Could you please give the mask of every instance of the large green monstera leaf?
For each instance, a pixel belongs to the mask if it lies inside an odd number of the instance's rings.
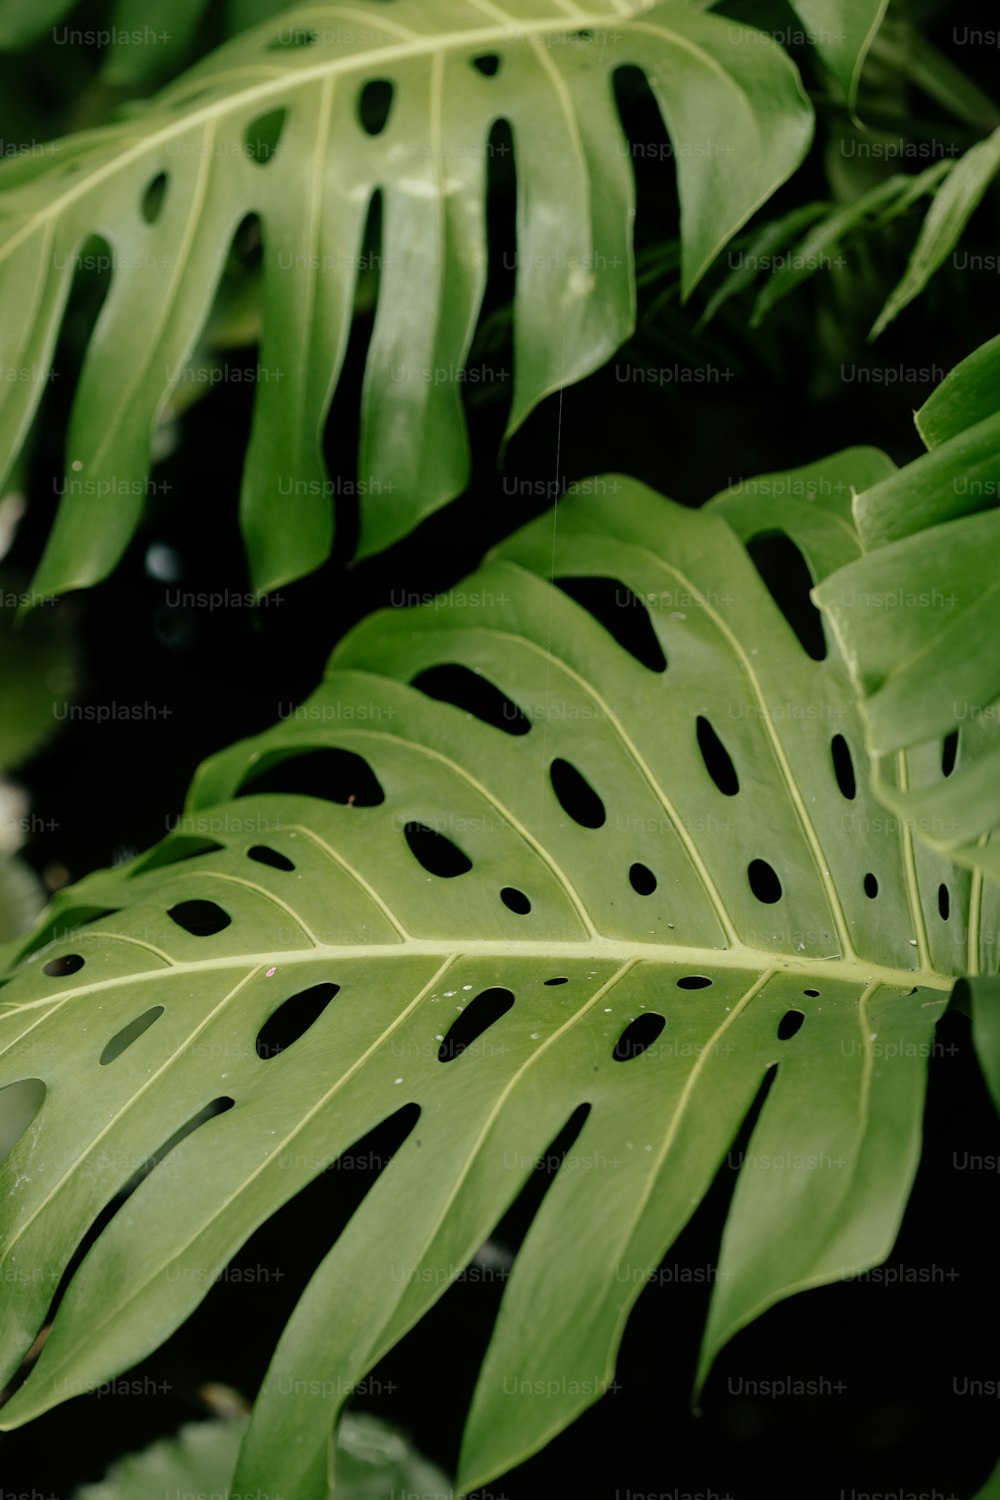
[[[24,375],[0,387],[0,447],[12,462],[38,406],[75,270],[111,267],[110,286],[89,345],[67,435],[63,499],[35,587],[50,594],[95,582],[113,569],[142,517],[156,417],[183,381],[239,226],[255,214],[262,238],[262,335],[240,514],[254,583],[263,592],[317,568],[331,550],[334,492],[321,452],[322,430],[345,355],[359,277],[378,267],[378,302],[365,370],[357,480],[361,554],[384,548],[465,487],[470,467],[461,393],[485,371],[465,368],[487,279],[486,192],[498,120],[510,123],[517,180],[517,238],[511,431],[543,396],[598,369],[628,336],[634,324],[633,172],[613,90],[614,74],[631,65],[645,73],[672,137],[682,218],[682,284],[686,296],[729,238],[799,163],[812,135],[812,114],[793,63],[772,39],[685,0],[601,0],[586,6],[550,1],[360,0],[295,9],[228,44],[122,123],[58,142],[51,153],[0,165],[0,298],[4,307],[2,364]]]
[[[887,817],[867,787],[862,733],[846,671],[830,643],[801,645],[743,546],[761,531],[789,534],[818,578],[858,552],[849,498],[892,467],[879,453],[856,449],[798,476],[771,477],[693,513],[619,477],[594,480],[499,549],[472,579],[426,606],[378,613],[344,639],[319,690],[271,730],[208,761],[196,779],[185,818],[154,852],[61,894],[2,989],[0,1085],[37,1079],[46,1091],[37,1116],[3,1164],[3,1379],[15,1371],[45,1320],[54,1286],[99,1212],[128,1184],[134,1188],[74,1271],[37,1364],[0,1416],[13,1426],[136,1362],[180,1324],[252,1230],[378,1123],[397,1116],[407,1136],[314,1275],[279,1343],[243,1446],[233,1486],[320,1500],[332,1480],[332,1426],[350,1390],[470,1261],[568,1121],[586,1115],[515,1260],[468,1417],[458,1487],[472,1490],[539,1448],[606,1389],[630,1307],[705,1193],[762,1089],[767,1093],[743,1160],[724,1235],[699,1380],[724,1341],[781,1297],[868,1268],[890,1252],[918,1158],[926,1060],[955,976],[983,968],[982,934],[996,924],[996,895]],[[923,775],[922,753],[900,757],[900,775]]]

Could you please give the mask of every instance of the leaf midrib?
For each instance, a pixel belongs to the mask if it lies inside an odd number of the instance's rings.
[[[626,961],[631,958],[675,968],[759,971],[766,969],[834,981],[950,991],[959,976],[928,969],[907,969],[861,958],[817,957],[763,950],[736,943],[723,949],[684,945],[673,946],[636,939],[606,939],[599,936],[588,940],[444,939],[408,938],[395,943],[340,945],[320,943],[310,948],[239,953],[172,963],[167,967],[116,975],[48,997],[22,1002],[0,1002],[0,1022],[23,1012],[63,1003],[81,996],[105,993],[121,985],[134,985],[138,977],[146,984],[168,976],[191,975],[230,968],[239,969],[315,963],[328,957],[333,962],[426,956],[454,956],[464,958],[534,958],[539,960]],[[108,933],[107,937],[129,942],[128,935]]]

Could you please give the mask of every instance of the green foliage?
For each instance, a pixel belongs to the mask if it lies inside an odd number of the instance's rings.
[[[517,159],[518,231],[511,431],[542,397],[601,366],[630,333],[635,313],[631,262],[632,172],[610,85],[612,71],[633,65],[644,72],[677,147],[682,289],[686,297],[731,235],[798,165],[809,143],[813,120],[794,65],[771,39],[678,0],[567,12],[565,5],[470,9],[458,0],[397,0],[390,10],[369,0],[344,15],[336,5],[294,11],[230,43],[121,123],[58,142],[51,153],[13,160],[0,168],[0,293],[8,310],[7,364],[36,373],[0,392],[0,439],[11,458],[23,442],[43,388],[75,266],[108,266],[113,272],[80,379],[66,445],[67,491],[35,583],[41,593],[58,593],[102,579],[117,562],[143,514],[153,426],[199,341],[235,230],[249,214],[259,217],[263,239],[261,356],[240,510],[253,582],[262,593],[318,567],[330,553],[333,487],[320,450],[321,431],[342,366],[360,270],[375,253],[380,291],[365,373],[359,467],[361,555],[384,548],[465,487],[470,464],[460,392],[488,271],[484,197],[496,119],[509,121]],[[381,202],[378,251],[365,236],[376,191]]]
[[[855,106],[863,63],[888,5],[888,0],[792,0],[794,10],[805,27],[819,54],[842,89],[851,108]]]
[[[182,1322],[251,1230],[376,1124],[416,1104],[398,1152],[313,1277],[278,1346],[241,1452],[235,1487],[323,1494],[332,1424],[348,1392],[466,1266],[576,1108],[591,1109],[516,1261],[469,1415],[458,1486],[471,1490],[535,1451],[605,1390],[630,1306],[711,1182],[771,1068],[778,1068],[748,1149],[725,1230],[699,1379],[724,1341],[778,1299],[876,1264],[891,1249],[918,1156],[926,1055],[955,976],[989,966],[997,894],[881,816],[863,775],[863,740],[848,678],[834,648],[808,654],[767,592],[740,540],[786,530],[820,579],[860,551],[849,500],[891,467],[877,452],[858,450],[687,512],[624,478],[595,479],[562,505],[556,537],[545,517],[518,534],[460,589],[416,610],[378,613],[343,640],[317,693],[279,725],[204,765],[180,828],[153,853],[62,893],[3,990],[1,1082],[35,1074],[51,1088],[38,1116],[1,1168],[8,1191],[4,1265],[44,1263],[58,1277],[97,1212],[147,1160],[157,1160],[80,1265],[33,1372],[2,1412],[3,1425],[19,1424],[142,1358]],[[646,621],[638,659],[583,607],[546,579],[609,579]],[[340,752],[337,800],[253,790],[260,777],[319,750]],[[4,1375],[16,1369],[46,1309],[43,1287],[19,1285],[4,1318]],[[269,1021],[296,994],[326,998],[339,989],[304,1035],[274,1058],[259,1050]],[[501,991],[513,1005],[457,1058],[438,1059],[463,1009]],[[455,662],[477,674],[493,705],[471,713],[464,694],[425,675]],[[814,481],[821,466],[824,497],[805,509],[776,497]],[[792,1152],[801,1164],[776,1173],[769,1161]],[[920,776],[927,751],[905,757]]]
[[[1000,627],[995,558],[1000,539],[1000,339],[993,339],[954,369],[917,415],[917,426],[930,451],[904,468],[858,493],[852,506],[864,554],[818,584],[815,596],[835,632],[858,693],[879,796],[921,839],[982,875],[1000,878],[996,830],[1000,823],[1000,731],[1000,668],[994,648]],[[920,747],[924,766],[916,777],[907,774],[899,754]],[[958,737],[941,755],[935,745],[945,735]]]
[[[923,290],[930,278],[952,252],[971,216],[1000,170],[1000,127],[992,135],[971,149],[951,167],[938,189],[903,278],[888,300],[872,330],[872,336],[877,337],[899,312]]]
[[[60,892],[33,929],[41,883],[0,849],[0,1428],[14,1428],[127,1369],[169,1340],[251,1235],[375,1128],[396,1133],[392,1158],[310,1279],[279,1340],[249,1423],[200,1424],[125,1460],[77,1500],[213,1490],[355,1500],[448,1483],[383,1423],[343,1410],[355,1388],[469,1266],[555,1142],[567,1153],[515,1259],[467,1414],[457,1484],[466,1493],[534,1454],[607,1390],[631,1308],[753,1119],[724,1228],[694,1389],[730,1338],[785,1297],[864,1272],[891,1252],[919,1158],[928,1054],[948,1001],[967,1013],[986,1084],[1000,1109],[998,528],[1000,524],[1000,338],[965,358],[916,414],[927,453],[900,467],[869,446],[738,484],[691,511],[620,475],[590,479],[491,553],[477,574],[422,608],[374,613],[337,645],[320,688],[281,722],[202,765],[178,828],[157,848]],[[139,531],[157,462],[234,349],[259,346],[239,521],[257,596],[319,568],[331,553],[340,457],[328,460],[330,403],[349,377],[348,338],[361,320],[358,556],[388,548],[468,486],[471,459],[463,397],[509,337],[514,355],[507,438],[546,396],[599,371],[637,330],[650,346],[702,362],[728,339],[820,381],[851,319],[878,337],[929,285],[968,229],[1000,168],[998,110],[984,92],[879,0],[790,0],[811,47],[778,45],[762,2],[720,16],[701,0],[401,0],[311,5],[113,0],[81,14],[122,34],[100,56],[60,58],[59,78],[82,79],[65,136],[0,163],[0,430],[5,464],[0,553],[37,463],[65,476],[64,492],[32,590],[5,587],[2,612],[107,578]],[[74,673],[65,633],[38,609],[18,636],[0,616],[0,769],[37,755]],[[668,228],[633,245],[639,156],[622,120],[647,84],[675,158],[648,200]],[[29,49],[76,9],[70,0],[0,0],[0,48]],[[516,219],[513,292],[489,303],[498,179]],[[840,150],[895,142],[951,152],[909,173]],[[907,110],[912,87],[953,124],[947,143]],[[51,391],[53,361],[69,371],[73,399]],[[916,206],[931,202],[899,280]],[[4,785],[6,824],[28,803]],[[738,258],[707,279],[728,244]],[[69,1281],[50,1323],[51,1287]]]
[[[228,1490],[246,1423],[240,1420],[189,1423],[174,1437],[160,1440],[143,1451],[120,1460],[102,1482],[81,1487],[73,1500],[177,1500],[178,1495],[221,1496]],[[339,1429],[337,1442],[338,1496],[342,1500],[385,1500],[386,1494],[423,1494],[446,1500],[451,1490],[443,1473],[423,1459],[389,1424],[367,1414],[347,1413]]]

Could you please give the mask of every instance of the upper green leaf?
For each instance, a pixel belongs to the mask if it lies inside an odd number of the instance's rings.
[[[233,1484],[322,1500],[331,1477],[331,1425],[350,1389],[463,1271],[570,1117],[587,1116],[517,1256],[468,1419],[459,1485],[468,1491],[536,1450],[606,1389],[629,1308],[710,1184],[771,1070],[777,1068],[748,1148],[725,1231],[701,1374],[726,1339],[781,1297],[875,1264],[890,1250],[917,1162],[926,1056],[954,975],[992,968],[997,898],[880,812],[863,775],[863,739],[848,677],[833,648],[800,645],[740,541],[791,531],[817,579],[860,549],[849,515],[850,490],[887,471],[884,456],[860,449],[792,475],[768,476],[693,513],[625,479],[597,479],[504,545],[472,580],[426,607],[376,614],[339,645],[320,689],[273,729],[210,760],[196,779],[184,821],[157,851],[61,893],[2,990],[0,1084],[37,1076],[48,1090],[38,1115],[3,1164],[3,1380],[33,1343],[60,1275],[104,1204],[134,1187],[74,1273],[36,1366],[1,1415],[15,1425],[135,1362],[178,1326],[252,1230],[376,1124],[395,1116],[404,1141],[306,1288],[267,1373]],[[308,796],[274,781],[288,770],[328,778]],[[19,1268],[37,1266],[51,1279],[18,1280]]]
[[[510,122],[517,175],[517,261],[511,430],[548,393],[597,369],[629,335],[634,320],[633,173],[611,86],[615,71],[631,65],[644,71],[672,137],[682,218],[682,284],[688,294],[725,242],[798,164],[811,138],[812,115],[793,64],[772,40],[680,0],[488,3],[484,0],[361,0],[296,10],[230,43],[124,122],[58,143],[53,154],[0,165],[0,290],[4,365],[27,374],[0,389],[0,446],[11,461],[37,408],[75,268],[95,264],[111,268],[111,283],[84,362],[67,439],[65,493],[35,587],[52,594],[98,581],[115,565],[143,513],[152,429],[199,340],[235,230],[248,214],[259,216],[262,238],[262,338],[240,514],[254,583],[263,592],[318,567],[331,547],[334,489],[321,455],[321,433],[344,357],[359,275],[373,254],[379,269],[378,302],[365,373],[358,478],[362,554],[383,548],[465,487],[469,464],[461,391],[484,372],[464,369],[488,274],[485,199],[495,121]],[[381,243],[375,251],[365,235],[376,194],[381,200]]]

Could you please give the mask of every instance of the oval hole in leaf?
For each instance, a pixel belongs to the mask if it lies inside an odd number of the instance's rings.
[[[512,1008],[515,998],[512,992],[502,987],[492,987],[475,996],[448,1030],[438,1049],[438,1061],[445,1063],[453,1060]]]
[[[700,975],[689,975],[681,978],[676,981],[676,987],[687,990],[695,990],[705,988],[711,986],[713,982],[710,978]]]
[[[633,1060],[643,1054],[660,1035],[666,1024],[665,1017],[655,1012],[647,1012],[636,1018],[627,1026],[621,1035],[613,1051],[613,1060],[617,1062],[625,1062]]]
[[[719,791],[725,796],[735,796],[739,790],[739,780],[732,760],[711,723],[704,716],[698,715],[696,721],[696,732],[698,747],[708,772]]]
[[[550,777],[553,789],[560,804],[569,817],[581,826],[593,829],[602,826],[606,820],[606,813],[603,801],[586,780],[578,769],[567,761],[558,758],[552,761],[550,768]]]
[[[281,137],[287,120],[288,112],[286,108],[279,108],[261,115],[248,124],[244,133],[244,149],[251,160],[258,165],[266,165],[274,158],[278,151]]]
[[[777,1030],[777,1038],[782,1041],[790,1039],[800,1030],[805,1018],[804,1014],[801,1010],[791,1009],[782,1017]]]
[[[817,989],[811,988],[802,990],[805,996],[814,998],[819,997],[820,993]]]
[[[578,604],[588,611],[631,656],[649,670],[660,673],[666,670],[667,661],[646,606],[627,586],[612,578],[586,576],[557,578],[553,582]]]
[[[71,953],[54,958],[45,963],[43,967],[43,973],[50,977],[64,977],[77,972],[84,967],[85,959],[79,954]]]
[[[358,101],[358,118],[362,127],[369,136],[376,136],[382,133],[388,122],[395,94],[394,84],[389,79],[375,79],[367,82],[361,90]]]
[[[856,796],[856,778],[850,749],[843,735],[835,734],[831,741],[831,752],[834,771],[838,786],[845,799],[854,800]]]
[[[473,67],[482,75],[488,77],[495,77],[500,70],[501,60],[496,53],[480,55],[472,59]]]
[[[114,1035],[104,1048],[99,1060],[100,1066],[105,1066],[115,1060],[153,1025],[165,1009],[161,1004],[147,1010]]]
[[[444,835],[418,822],[408,822],[404,828],[404,835],[411,852],[423,868],[431,874],[444,878],[453,878],[468,872],[472,867],[472,863],[460,848]]]
[[[765,904],[774,904],[780,900],[782,895],[782,888],[778,877],[772,866],[762,859],[754,859],[748,867],[748,875],[751,891],[758,900]]]
[[[288,1048],[310,1029],[339,991],[339,985],[326,982],[317,984],[292,996],[279,1005],[260,1029],[256,1039],[257,1057],[266,1060],[272,1058]]]
[[[869,872],[864,875],[863,889],[866,895],[869,899],[875,899],[878,894],[878,883],[877,879],[873,873]]]
[[[166,173],[161,171],[149,183],[143,193],[140,204],[140,210],[142,217],[147,224],[153,225],[160,216],[165,200],[168,184],[168,178]]]
[[[813,580],[803,554],[791,538],[782,532],[757,535],[746,544],[748,554],[776,604],[807,654],[814,660],[824,660],[827,653],[820,612],[809,596]]]
[[[295,869],[294,863],[283,854],[265,845],[256,845],[247,850],[248,858],[262,864],[281,871],[289,872]]]
[[[531,727],[530,722],[518,706],[491,682],[480,674],[462,665],[449,663],[426,669],[412,679],[411,685],[435,700],[449,703],[471,714],[485,723],[515,736],[527,734]]]
[[[629,872],[629,879],[633,889],[641,896],[648,896],[656,890],[657,882],[655,875],[646,865],[636,862],[631,865]]]
[[[191,899],[177,904],[168,910],[168,916],[182,929],[195,936],[211,936],[223,930],[231,924],[231,918],[216,902],[200,899]]]
[[[957,760],[959,741],[959,733],[957,729],[948,733],[943,739],[941,763],[942,773],[945,779],[952,774]]]
[[[554,977],[543,982],[547,986],[554,986],[564,984],[568,982],[567,977]]]
[[[214,840],[181,834],[169,837],[150,852],[149,856],[128,873],[129,880],[154,869],[159,869],[181,861],[220,851],[224,846]]]
[[[274,761],[258,774],[249,776],[237,791],[238,796],[262,793],[287,793],[303,796],[312,796],[354,807],[370,807],[382,804],[385,800],[382,788],[368,763],[363,757],[345,749],[333,747],[309,751]]]
[[[511,887],[503,887],[500,893],[501,900],[514,914],[527,915],[531,909],[530,899],[519,889]]]
[[[944,920],[948,920],[950,913],[950,894],[947,885],[941,883],[938,889],[938,908],[940,917]]]
[[[34,1078],[16,1080],[0,1088],[0,1163],[7,1157],[38,1115],[46,1096],[46,1085],[42,1080]]]

